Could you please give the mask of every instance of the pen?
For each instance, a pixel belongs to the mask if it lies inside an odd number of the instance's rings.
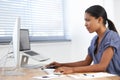
[[[94,75],[90,74],[84,74],[82,75],[87,76],[94,77]]]

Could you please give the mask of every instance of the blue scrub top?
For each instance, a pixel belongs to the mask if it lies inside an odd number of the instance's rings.
[[[112,46],[114,50],[114,54],[112,59],[109,64],[106,71],[110,73],[120,75],[120,38],[119,34],[111,30],[106,30],[106,31],[102,40],[100,43],[97,54],[94,54],[96,47],[96,41],[98,37],[98,35],[97,35],[92,39],[91,44],[88,49],[88,54],[93,58],[94,64],[98,64],[100,61],[103,54],[103,53],[107,47]],[[106,56],[106,57],[110,57],[108,56],[110,55]]]

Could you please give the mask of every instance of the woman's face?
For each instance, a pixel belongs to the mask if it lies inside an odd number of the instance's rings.
[[[96,32],[100,27],[99,20],[99,18],[97,19],[89,14],[90,13],[85,13],[85,25],[87,29],[90,33]]]

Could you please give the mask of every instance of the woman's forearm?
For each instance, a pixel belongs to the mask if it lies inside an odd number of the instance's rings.
[[[91,65],[86,61],[79,61],[77,62],[67,63],[63,63],[60,65],[64,66],[69,67],[75,67],[84,66]]]
[[[63,63],[62,66],[70,67],[74,67],[87,66],[91,64],[92,63],[92,59],[88,54],[86,58],[86,59],[82,61],[75,62],[69,63]]]
[[[102,72],[106,71],[106,67],[98,64],[94,64],[96,65],[92,65],[80,67],[73,67],[73,71],[74,73],[85,72]]]

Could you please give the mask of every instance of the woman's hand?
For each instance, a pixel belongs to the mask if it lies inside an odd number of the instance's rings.
[[[73,67],[60,67],[56,69],[55,72],[59,72],[63,74],[69,74],[74,72],[74,71]]]
[[[62,64],[57,62],[53,62],[45,66],[48,67],[53,67],[57,68],[62,66]]]

